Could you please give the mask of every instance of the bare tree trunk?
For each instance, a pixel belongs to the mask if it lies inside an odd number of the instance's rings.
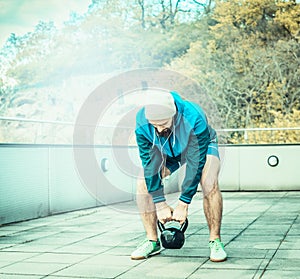
[[[195,0],[193,0],[193,2],[200,6],[204,9],[205,14],[209,14],[211,12],[212,0],[209,0],[208,3],[202,3]]]
[[[145,23],[145,5],[144,0],[138,0],[138,5],[140,6],[141,10],[141,25],[144,30],[146,26]]]

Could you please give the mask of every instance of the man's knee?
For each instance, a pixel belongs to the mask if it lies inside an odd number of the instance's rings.
[[[144,178],[138,178],[137,180],[137,184],[136,193],[139,194],[148,194],[148,192],[145,180]]]
[[[155,207],[153,202],[152,197],[149,193],[147,189],[146,183],[144,178],[138,178],[137,183],[136,196],[136,200],[140,213],[148,213],[155,212]]]
[[[211,179],[207,178],[203,180],[202,179],[201,185],[203,196],[205,197],[217,191],[219,191],[218,183],[217,179]]]
[[[218,177],[220,166],[220,162],[218,158],[214,156],[208,154],[207,159],[207,160],[204,167],[202,175],[201,182],[202,191],[204,196],[208,196],[211,193],[215,192],[219,190],[218,183]]]

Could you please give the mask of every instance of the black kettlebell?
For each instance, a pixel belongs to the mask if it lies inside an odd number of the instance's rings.
[[[156,222],[158,223],[158,227],[161,232],[161,234],[160,239],[163,247],[169,249],[180,249],[184,245],[185,239],[184,233],[188,226],[188,220],[187,218],[183,224],[182,224],[180,228],[172,227],[170,227],[166,228],[160,221]]]

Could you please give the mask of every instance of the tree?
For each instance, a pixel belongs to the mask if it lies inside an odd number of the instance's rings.
[[[300,37],[300,4],[296,0],[290,1],[285,1],[281,0],[283,1],[278,1],[275,19],[275,21],[286,29],[290,35],[298,41],[299,41]]]
[[[212,16],[215,22],[212,26],[207,25],[203,37],[193,44],[184,56],[176,59],[172,62],[171,67],[190,75],[201,83],[217,105],[224,120],[224,126],[228,128],[256,127],[263,125],[270,127],[276,125],[276,114],[269,112],[274,111],[283,116],[292,114],[294,110],[300,110],[299,72],[300,66],[300,51],[299,44],[283,24],[276,20],[281,3],[274,1],[241,1],[235,0],[233,1],[218,1]],[[202,19],[202,27],[212,21],[208,18],[207,22]],[[299,6],[291,5],[297,10]]]
[[[299,32],[299,3],[295,1],[273,0],[219,0],[215,1],[189,0],[157,0],[153,1],[135,0],[93,0],[87,12],[82,15],[72,13],[62,28],[58,30],[52,22],[39,22],[34,30],[20,37],[13,33],[0,53],[1,71],[0,81],[1,99],[4,95],[6,104],[1,107],[12,113],[16,107],[24,116],[40,116],[46,114],[48,102],[57,105],[60,99],[62,106],[68,107],[70,102],[61,88],[65,81],[71,79],[81,79],[89,83],[93,78],[99,82],[99,77],[106,76],[114,72],[142,67],[165,67],[173,69],[191,77],[200,83],[218,109],[224,122],[222,126],[227,128],[256,127],[272,127],[285,117],[292,122],[292,117],[298,116],[300,95],[299,90],[300,65]],[[73,113],[65,113],[55,114],[56,118],[72,120]],[[193,94],[190,99],[203,103],[202,95]],[[243,140],[238,136],[234,135],[226,141]],[[23,109],[23,105],[31,106],[32,111]]]
[[[46,22],[40,21],[36,26],[34,32],[30,32],[26,34],[18,39],[19,45],[15,55],[10,61],[10,66],[7,75],[16,79],[19,86],[25,86],[31,85],[35,82],[39,81],[46,76],[47,76],[48,72],[47,61],[48,56],[52,54],[52,48],[56,42],[53,38],[57,35],[57,30],[53,22]]]

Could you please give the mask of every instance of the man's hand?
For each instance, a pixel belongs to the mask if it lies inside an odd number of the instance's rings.
[[[181,224],[183,224],[185,221],[188,215],[188,204],[185,203],[179,200],[178,204],[175,209],[173,213],[172,221],[173,220],[177,221]]]
[[[163,224],[165,224],[167,222],[172,220],[172,213],[173,209],[165,202],[155,203],[156,209],[157,217],[159,221]]]

